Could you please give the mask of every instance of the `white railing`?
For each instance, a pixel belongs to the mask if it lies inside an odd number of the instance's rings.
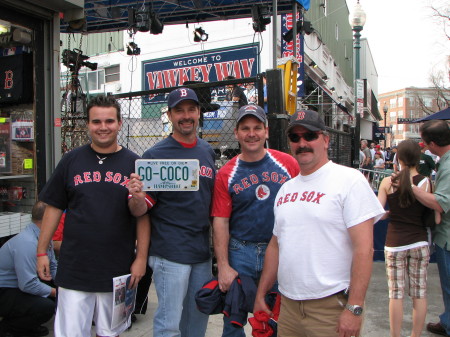
[[[393,170],[387,169],[389,170],[371,170],[360,168],[359,170],[367,177],[368,175],[369,179],[369,182],[374,191],[378,191],[379,187],[380,184],[383,179],[388,176],[392,176]]]

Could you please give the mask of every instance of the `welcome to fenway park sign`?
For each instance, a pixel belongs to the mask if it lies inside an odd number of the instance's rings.
[[[252,45],[238,46],[189,54],[173,56],[161,59],[145,61],[143,63],[143,74],[144,90],[150,90],[180,86],[187,81],[193,81],[212,82],[225,80],[227,76],[233,76],[237,78],[243,78],[256,76],[259,70],[258,44]],[[158,96],[147,98],[145,103],[156,103],[165,100],[163,94]]]

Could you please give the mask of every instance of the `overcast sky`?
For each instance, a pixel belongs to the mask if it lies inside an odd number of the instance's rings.
[[[433,18],[430,4],[443,9],[446,2],[448,11],[448,1],[444,0],[359,0],[367,16],[366,23],[362,32],[362,36],[368,39],[379,78],[379,94],[411,86],[422,87],[430,87],[429,76],[433,71],[445,69],[447,62],[447,87],[448,85],[448,58],[450,54],[450,43],[444,32],[443,20]],[[357,0],[346,0],[351,13]],[[450,34],[450,21],[446,20],[448,34]]]

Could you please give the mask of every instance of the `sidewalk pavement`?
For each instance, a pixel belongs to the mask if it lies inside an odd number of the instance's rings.
[[[389,337],[388,292],[384,262],[375,262],[372,275],[371,281],[366,298],[365,311],[365,317],[362,337]],[[426,322],[436,322],[443,309],[443,305],[437,265],[433,263],[429,265],[428,276],[428,311]],[[157,304],[157,300],[155,290],[152,284],[149,294],[149,303],[146,315],[137,315],[137,320],[129,330],[120,335],[123,337],[152,337],[152,318]],[[408,297],[404,300],[404,322],[402,332],[402,336],[410,336],[412,325],[412,300]],[[220,337],[222,330],[222,315],[210,316],[206,337]],[[427,332],[424,326],[424,331],[421,337],[437,337],[437,335]],[[247,337],[251,337],[251,328],[248,323],[245,328]],[[53,323],[52,321],[47,324],[50,330],[53,330]],[[50,337],[54,336],[53,331],[50,332]],[[96,337],[93,331],[91,337]]]

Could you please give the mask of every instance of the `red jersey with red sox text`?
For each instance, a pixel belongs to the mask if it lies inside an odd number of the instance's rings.
[[[282,184],[299,174],[298,162],[290,155],[269,148],[264,158],[256,162],[247,162],[240,160],[237,155],[218,171],[215,184],[213,202],[212,216],[229,218],[231,236],[239,240],[255,242],[269,242],[272,235],[274,220],[273,208],[275,197]]]

